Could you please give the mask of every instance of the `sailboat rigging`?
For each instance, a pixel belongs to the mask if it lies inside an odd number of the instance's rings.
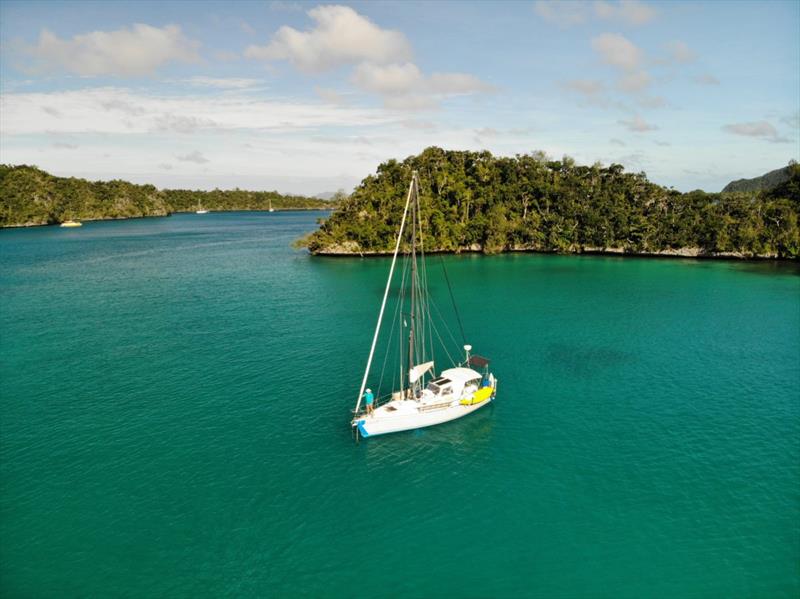
[[[429,292],[422,220],[420,212],[418,175],[414,170],[409,187],[375,329],[351,424],[357,434],[365,437],[431,426],[462,417],[490,403],[496,396],[497,380],[489,370],[489,359],[471,354],[472,346],[464,343],[464,360],[458,362],[451,357],[439,328],[447,326],[443,319],[437,324],[432,317],[431,306],[442,317]],[[384,372],[382,371],[376,396],[367,387],[400,251],[409,223],[410,239],[406,241],[400,284],[400,292],[390,333],[384,367],[392,352],[390,347],[395,328],[399,325],[397,356],[392,356],[399,364],[398,389],[383,397],[379,394]],[[439,342],[439,357],[443,351],[453,366],[436,373],[435,341]],[[408,329],[407,345],[402,331]],[[408,312],[402,311],[408,297]],[[447,278],[452,300],[452,289]],[[459,316],[459,327],[464,335]]]

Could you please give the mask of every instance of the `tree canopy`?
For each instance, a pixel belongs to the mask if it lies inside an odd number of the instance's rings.
[[[419,171],[422,217],[426,233],[425,251],[480,251],[488,253],[516,250],[571,252],[606,250],[636,253],[657,253],[690,250],[694,254],[720,254],[796,258],[800,249],[798,214],[800,207],[800,166],[789,165],[790,177],[770,191],[726,193],[681,192],[649,182],[645,173],[626,173],[620,164],[581,166],[569,157],[554,161],[539,153],[497,158],[488,152],[450,151],[432,147],[402,161],[390,160],[380,165],[374,175],[367,176],[332,216],[303,241],[313,254],[380,253],[391,251],[402,215],[405,193],[413,170]]]
[[[174,212],[195,210],[199,202],[206,210],[265,210],[272,206],[275,210],[296,209],[323,209],[332,207],[334,203],[308,197],[281,194],[276,191],[215,190],[209,191],[171,189],[158,190],[154,185],[140,185],[121,180],[103,181],[89,181],[85,179],[57,177],[33,166],[0,165],[0,227],[61,223],[69,219],[83,220],[156,216],[164,216]]]

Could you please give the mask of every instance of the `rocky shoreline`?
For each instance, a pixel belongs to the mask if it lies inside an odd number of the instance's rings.
[[[527,253],[573,255],[607,255],[631,257],[670,258],[712,259],[721,260],[763,260],[796,261],[790,258],[782,258],[775,254],[757,254],[753,255],[740,252],[709,252],[697,247],[676,248],[657,251],[634,251],[623,248],[577,247],[564,251],[519,246],[493,253],[499,254],[510,253]],[[392,251],[380,252],[359,250],[356,242],[349,241],[331,246],[322,250],[311,252],[314,256],[341,258],[358,256],[363,257],[383,257],[392,255]],[[456,254],[477,253],[491,255],[478,244],[453,250],[430,250],[425,252],[431,254]]]

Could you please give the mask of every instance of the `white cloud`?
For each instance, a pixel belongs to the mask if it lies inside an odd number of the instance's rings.
[[[197,50],[199,43],[186,37],[178,26],[170,25],[160,28],[144,24],[134,24],[131,28],[111,31],[98,31],[74,36],[70,39],[62,39],[46,29],[42,31],[36,45],[20,47],[22,54],[32,59],[31,63],[20,65],[23,69],[32,72],[48,72],[61,70],[82,76],[143,76],[153,74],[157,68],[171,61],[194,62],[199,60]]]
[[[266,46],[251,45],[245,51],[246,57],[268,61],[287,60],[300,70],[312,73],[324,71],[339,66],[364,62],[383,64],[411,60],[410,43],[402,33],[381,28],[348,6],[317,6],[306,13],[317,23],[312,30],[300,31],[288,26],[281,27]]]
[[[411,59],[412,53],[410,44],[401,32],[383,29],[348,6],[319,6],[306,12],[315,22],[315,27],[307,31],[300,31],[288,26],[280,27],[267,46],[249,46],[244,53],[247,57],[268,61],[286,60],[303,72],[312,74],[347,65],[355,66],[349,80],[358,88],[380,96],[386,108],[409,110],[434,109],[443,98],[485,92],[494,89],[471,74],[452,72],[425,75]],[[340,103],[340,93],[317,88],[317,95],[330,104]]]
[[[671,61],[680,64],[684,64],[692,62],[696,59],[696,54],[690,49],[686,43],[680,40],[675,40],[665,44]]]
[[[625,126],[629,131],[640,133],[655,130],[658,128],[652,124],[648,124],[643,118],[636,114],[633,119],[627,120],[620,120],[618,123]]]
[[[352,82],[362,89],[383,95],[404,94],[423,91],[424,81],[422,74],[416,65],[412,63],[398,64],[392,64],[384,66],[368,63],[363,63],[353,72]]]
[[[192,86],[199,87],[223,89],[245,89],[254,87],[263,84],[264,80],[249,78],[216,78],[204,76],[196,76],[186,79],[180,80],[180,83],[184,83]]]
[[[384,112],[376,109],[323,105],[317,102],[301,102],[290,99],[255,99],[250,95],[233,93],[209,97],[205,94],[182,96],[161,96],[119,88],[93,88],[81,90],[40,93],[8,93],[0,95],[0,132],[3,136],[50,133],[79,133],[146,134],[153,131],[178,132],[182,133],[211,128],[216,131],[251,130],[300,130],[329,125],[347,126],[381,124],[392,120]],[[42,107],[58,106],[59,117],[48,113]]]
[[[184,155],[180,155],[176,156],[176,159],[183,162],[191,162],[199,164],[204,164],[210,162],[201,152],[197,151],[193,151]]]
[[[193,116],[179,115],[168,113],[154,117],[154,130],[159,131],[169,131],[184,134],[191,134],[203,129],[213,129],[219,126],[216,122],[207,118],[200,118]]]
[[[602,19],[618,20],[626,23],[630,25],[643,25],[653,20],[657,15],[657,11],[650,6],[637,0],[621,0],[615,3],[607,2],[602,0],[594,2],[595,14]]]
[[[441,98],[491,91],[492,87],[471,75],[462,73],[434,73],[427,77],[412,63],[381,65],[363,63],[354,70],[352,81],[357,87],[382,96],[386,107],[409,110],[417,110],[435,107]]]
[[[633,70],[638,67],[642,59],[642,54],[638,47],[621,35],[615,34],[605,33],[591,40],[592,47],[600,56],[603,62],[612,66],[625,70]]]
[[[774,126],[766,121],[759,121],[755,122],[750,122],[730,124],[721,127],[725,131],[737,135],[749,137],[761,138],[772,142],[781,143],[789,142],[789,139],[779,136],[778,132]]]

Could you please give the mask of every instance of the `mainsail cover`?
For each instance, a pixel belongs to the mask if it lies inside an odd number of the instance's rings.
[[[428,371],[432,369],[434,365],[434,361],[431,361],[421,364],[415,366],[409,370],[409,380],[412,384],[416,382],[423,375]]]

